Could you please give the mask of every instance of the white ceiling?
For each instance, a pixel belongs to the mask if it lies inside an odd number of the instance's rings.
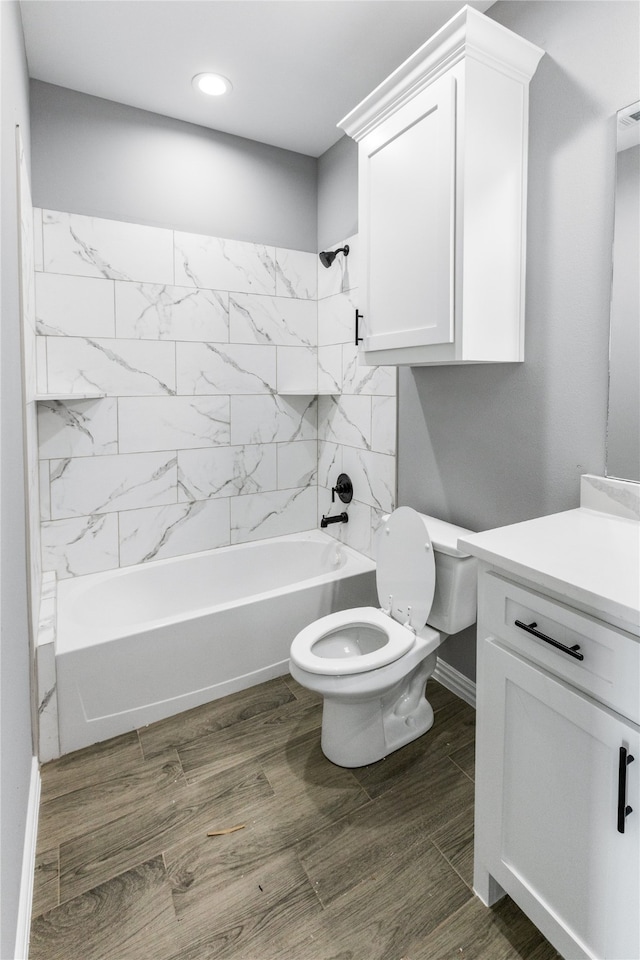
[[[368,93],[464,5],[456,0],[22,0],[21,5],[30,77],[43,81],[312,156],[319,156],[342,136],[335,124]],[[234,91],[225,98],[207,98],[193,90],[191,80],[196,73],[219,72],[231,79]],[[480,0],[469,4],[482,12],[492,5],[491,0]]]

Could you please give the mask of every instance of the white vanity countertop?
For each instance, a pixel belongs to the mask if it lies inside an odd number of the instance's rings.
[[[576,509],[466,536],[457,541],[473,555],[573,602],[589,608],[594,614],[640,636],[640,522],[581,507]]]

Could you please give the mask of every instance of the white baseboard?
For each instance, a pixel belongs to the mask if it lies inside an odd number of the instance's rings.
[[[38,759],[34,756],[32,763],[23,854],[22,869],[16,933],[15,960],[27,960],[28,953],[33,898],[35,865],[41,786],[41,779]]]
[[[432,677],[475,709],[476,703],[476,683],[460,672],[446,662],[438,658]]]

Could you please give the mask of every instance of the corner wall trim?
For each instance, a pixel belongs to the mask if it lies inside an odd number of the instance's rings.
[[[475,709],[476,705],[476,684],[465,675],[444,661],[438,658],[432,677]]]
[[[40,769],[38,759],[33,756],[32,761],[22,866],[15,948],[15,960],[26,960],[28,954],[33,896],[35,864],[41,785]]]

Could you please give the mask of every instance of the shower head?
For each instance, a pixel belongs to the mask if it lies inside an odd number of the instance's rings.
[[[344,253],[345,258],[349,253],[349,246],[347,245],[334,251],[324,251],[319,253],[319,257],[320,261],[325,268],[330,268],[338,253]]]

